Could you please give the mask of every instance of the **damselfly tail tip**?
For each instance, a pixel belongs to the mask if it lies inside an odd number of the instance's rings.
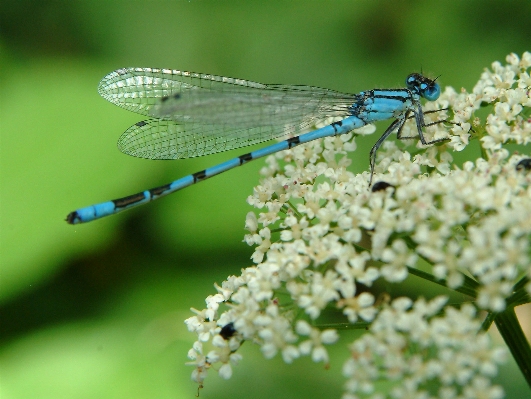
[[[75,212],[70,212],[66,217],[65,221],[69,224],[76,224],[80,222],[80,218],[76,210]]]

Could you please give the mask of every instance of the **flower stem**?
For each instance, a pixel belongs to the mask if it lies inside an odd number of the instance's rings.
[[[523,374],[529,387],[531,388],[531,348],[522,330],[513,308],[511,307],[502,312],[497,314],[494,321],[501,335],[508,346],[511,353]]]

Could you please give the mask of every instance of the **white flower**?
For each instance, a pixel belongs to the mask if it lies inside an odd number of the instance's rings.
[[[345,387],[347,393],[353,395],[371,392],[383,376],[389,377],[386,384],[391,384],[393,397],[423,397],[428,393],[425,389],[426,384],[437,382],[441,388],[442,397],[452,397],[451,395],[489,387],[498,395],[502,391],[500,387],[493,386],[485,376],[495,374],[499,363],[503,360],[498,351],[489,350],[489,341],[486,335],[478,335],[479,324],[472,307],[465,307],[462,312],[454,309],[444,315],[437,315],[446,302],[446,298],[437,298],[429,303],[421,299],[413,304],[408,298],[396,300],[379,314],[370,328],[369,333],[356,340],[350,347],[351,357],[344,365],[343,374],[349,379]],[[485,368],[485,359],[489,364]]]
[[[316,271],[312,276],[312,281],[309,285],[309,291],[299,296],[298,303],[301,308],[305,309],[306,313],[313,319],[317,318],[322,310],[328,305],[328,303],[339,299],[339,294],[335,288],[335,282],[337,278],[337,274],[329,269],[324,276]]]
[[[382,276],[387,280],[391,282],[396,282],[403,281],[407,276],[407,271],[406,266],[414,266],[416,262],[417,256],[408,249],[404,241],[400,240],[395,240],[390,248],[388,247],[382,252],[381,260],[386,264],[382,267],[381,272]]]
[[[258,337],[262,340],[261,349],[262,352],[266,358],[271,358],[275,356],[279,350],[282,352],[283,359],[286,363],[290,363],[299,356],[299,352],[293,344],[297,340],[297,336],[292,331],[291,323],[285,318],[279,316],[271,320],[267,327],[259,330]]]
[[[198,341],[196,341],[193,346],[193,348],[189,350],[188,354],[188,358],[194,361],[185,364],[189,365],[196,367],[192,373],[192,380],[200,384],[203,382],[207,375],[210,364],[206,362],[206,358],[202,352],[202,344]]]
[[[296,326],[296,332],[300,335],[309,337],[310,338],[299,344],[300,354],[307,355],[311,353],[312,359],[315,362],[323,362],[328,365],[329,359],[327,351],[323,345],[326,344],[334,344],[339,338],[339,337],[336,331],[332,329],[321,331],[316,328],[311,327],[305,320],[298,320]]]

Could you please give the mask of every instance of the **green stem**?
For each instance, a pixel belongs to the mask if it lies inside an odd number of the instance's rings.
[[[522,330],[513,308],[511,307],[500,313],[496,314],[495,321],[494,321],[499,331],[521,371],[529,387],[531,388],[531,348]]]
[[[513,291],[517,291],[524,288],[527,283],[529,282],[529,278],[526,276],[524,276],[521,280],[516,283],[513,289]]]
[[[458,288],[454,289],[454,291],[470,296],[473,298],[477,298],[477,289],[479,285],[476,281],[469,277],[465,275],[463,275],[464,280],[463,285]],[[449,288],[445,279],[437,279],[432,275],[414,268],[408,267],[410,273],[418,276],[428,280],[445,287]],[[401,237],[406,243],[409,248],[416,251],[416,243],[408,236]],[[417,255],[427,263],[433,267],[433,262],[429,259],[425,257],[421,254],[417,253]]]
[[[531,302],[531,297],[524,289],[520,289],[512,295],[511,296],[507,298],[506,302],[508,306],[517,306]]]
[[[491,312],[489,312],[487,316],[483,322],[481,328],[481,330],[486,332],[487,331],[489,330],[492,324],[495,320],[497,316],[497,313]]]
[[[302,216],[298,211],[294,205],[289,201],[288,200],[285,204],[286,206],[286,203],[288,207],[292,209],[292,210],[299,220]]]
[[[511,307],[517,306],[531,302],[531,296],[527,292],[525,288],[529,281],[526,275],[514,285],[513,290],[513,294],[507,298],[506,302],[508,307],[513,306]]]
[[[428,273],[412,267],[408,267],[408,272],[413,275],[415,275],[429,281],[442,286],[446,288],[449,288],[445,279],[439,279],[432,275]],[[465,280],[466,284],[464,284],[460,287],[453,289],[455,291],[469,296],[476,299],[477,293],[474,287],[478,285],[475,281],[466,276],[465,275]]]

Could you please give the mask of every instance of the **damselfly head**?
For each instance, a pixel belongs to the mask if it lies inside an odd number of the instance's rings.
[[[430,101],[434,101],[438,99],[440,95],[441,91],[440,87],[435,81],[428,78],[420,74],[416,73],[411,73],[406,79],[406,84],[409,90],[425,98]]]

